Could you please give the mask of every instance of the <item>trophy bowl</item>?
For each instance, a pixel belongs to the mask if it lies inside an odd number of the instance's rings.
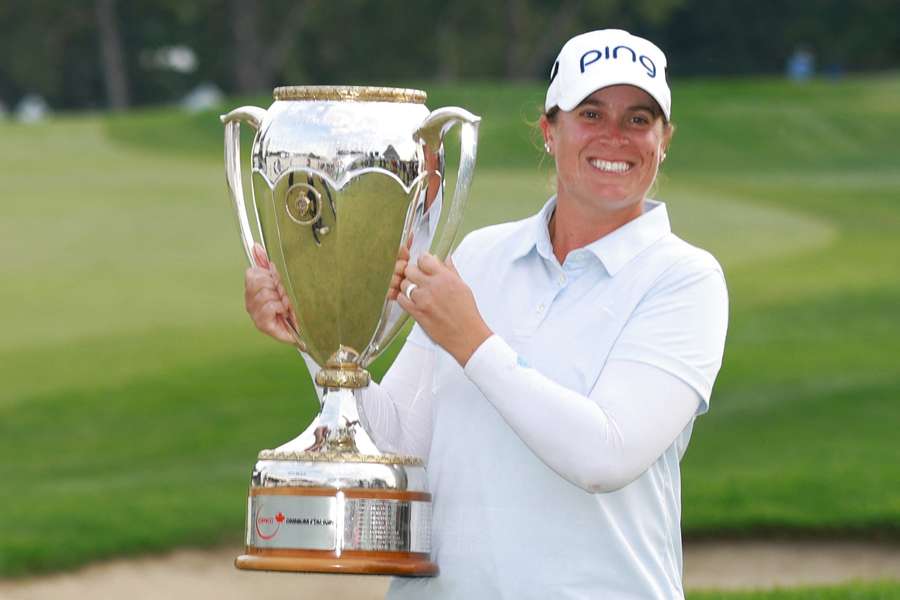
[[[278,272],[297,319],[291,326],[298,350],[319,367],[315,381],[323,389],[318,416],[300,436],[274,449],[261,450],[253,470],[248,497],[245,551],[234,563],[240,569],[436,576],[437,566],[430,558],[431,501],[423,458],[380,452],[369,435],[359,393],[371,380],[365,368],[393,340],[408,317],[388,292],[397,259],[405,248],[413,261],[424,251],[445,259],[458,231],[474,168],[479,118],[459,107],[427,110],[424,91],[379,87],[311,86],[275,88],[273,104],[267,109],[245,106],[224,114],[226,179],[247,259],[253,264],[252,245],[260,242]],[[460,125],[460,158],[454,194],[448,202],[443,196],[445,135],[454,125]],[[240,122],[255,129],[250,164],[253,198],[249,205],[244,201],[240,154]]]

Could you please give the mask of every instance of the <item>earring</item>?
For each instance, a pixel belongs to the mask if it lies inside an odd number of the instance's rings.
[[[548,154],[552,154],[552,152],[550,146],[548,142],[545,142],[544,146],[545,150]]]

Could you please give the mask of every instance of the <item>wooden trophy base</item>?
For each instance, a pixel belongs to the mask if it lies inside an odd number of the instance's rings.
[[[328,551],[247,548],[246,553],[237,557],[234,564],[239,569],[269,571],[361,574],[372,575],[416,576],[434,576],[438,574],[438,566],[430,560],[430,555],[421,553],[399,552],[346,551],[340,553]]]

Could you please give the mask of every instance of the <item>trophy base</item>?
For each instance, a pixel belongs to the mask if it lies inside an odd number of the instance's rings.
[[[411,576],[434,576],[438,574],[438,566],[430,560],[430,555],[423,553],[377,552],[359,551],[345,551],[339,555],[335,552],[303,550],[269,550],[248,548],[247,553],[237,557],[234,564],[236,568],[246,570],[348,574]]]
[[[346,460],[342,462],[286,459],[316,457],[305,453],[277,454],[261,453],[249,490],[245,550],[235,561],[236,568],[249,570],[413,576],[435,576],[439,569],[430,557],[431,495],[425,491],[424,467],[401,456],[342,455]],[[284,485],[295,481],[310,483],[316,480],[332,485]],[[333,487],[356,483],[354,487]]]

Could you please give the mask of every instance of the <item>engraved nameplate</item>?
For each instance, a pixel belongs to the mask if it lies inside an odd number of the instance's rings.
[[[287,548],[317,550],[335,550],[337,546],[337,501],[336,497],[285,495],[251,495],[248,529],[248,537],[250,545],[260,548]]]

